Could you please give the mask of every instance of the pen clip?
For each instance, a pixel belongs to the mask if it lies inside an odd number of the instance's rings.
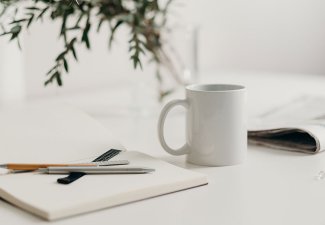
[[[122,150],[114,149],[110,149],[103,154],[98,157],[91,162],[96,162],[107,161],[122,152]],[[57,179],[57,182],[61,184],[69,184],[77,180],[87,174],[83,173],[80,172],[78,177],[75,173],[70,173],[69,176],[62,178]]]

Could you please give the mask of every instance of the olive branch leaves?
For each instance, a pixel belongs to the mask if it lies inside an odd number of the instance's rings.
[[[70,71],[69,60],[78,61],[77,49],[80,45],[84,45],[87,49],[91,49],[91,41],[89,37],[90,32],[95,31],[100,32],[102,25],[104,24],[108,25],[110,32],[107,46],[111,47],[114,41],[115,35],[121,27],[125,26],[130,29],[130,37],[128,42],[130,58],[134,68],[142,68],[142,56],[146,54],[149,55],[159,68],[164,62],[168,62],[168,58],[163,51],[163,44],[161,38],[161,33],[166,24],[167,16],[172,0],[168,0],[165,4],[161,4],[156,0],[26,0],[24,5],[20,4],[19,0],[0,0],[0,36],[8,36],[11,41],[16,40],[20,48],[20,43],[19,39],[23,30],[27,30],[32,24],[47,18],[54,20],[59,20],[61,24],[59,35],[63,42],[63,49],[56,58],[53,65],[46,74],[45,85],[55,82],[59,87],[63,85],[62,75]],[[7,24],[3,24],[1,18],[7,14],[9,7],[13,13],[11,20]],[[160,91],[160,96],[163,97],[171,91]],[[161,75],[157,72],[158,81],[162,82]]]

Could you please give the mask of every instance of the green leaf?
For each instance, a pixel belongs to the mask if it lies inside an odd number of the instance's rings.
[[[136,47],[137,46],[131,45],[128,50],[129,52],[133,51]]]
[[[29,20],[26,18],[23,19],[15,20],[9,23],[9,25],[23,22]]]
[[[145,51],[140,47],[139,46],[137,50],[140,54],[141,52],[144,56],[145,55]]]
[[[27,25],[27,29],[29,27],[32,22],[34,18],[34,15],[32,15],[28,21]]]
[[[64,67],[67,73],[69,72],[68,64],[66,59],[64,57],[63,60]]]
[[[17,44],[20,51],[22,49],[19,38],[17,38]]]
[[[79,26],[80,21],[81,21],[84,16],[84,15],[85,14],[81,13],[75,25],[75,26]]]
[[[102,18],[101,18],[98,24],[97,28],[97,32],[99,32],[101,27],[101,26],[105,20]]]
[[[21,30],[21,25],[17,25],[13,27],[12,27],[10,31],[12,33],[19,33]]]
[[[61,28],[60,35],[65,35],[66,26],[67,16],[68,15],[64,15],[62,18]]]
[[[77,40],[77,39],[75,36],[69,43],[67,47],[67,50],[72,52],[73,55],[76,61],[78,61],[78,60],[74,46],[74,44]]]
[[[40,8],[36,7],[26,7],[27,10],[42,10]]]
[[[12,28],[10,33],[12,34],[11,38],[9,39],[12,40],[18,37],[19,34],[21,30],[21,26],[19,25],[17,25]]]
[[[112,44],[112,43],[114,39],[115,32],[120,25],[124,23],[124,22],[123,20],[119,20],[111,30],[111,33],[109,41],[109,48],[111,48]]]
[[[69,46],[70,47],[74,45],[74,44],[77,40],[77,38],[75,37],[70,41]]]
[[[49,6],[48,6],[44,8],[39,15],[38,15],[36,20],[41,19],[46,12],[49,8]]]
[[[64,32],[65,31],[78,30],[82,28],[78,26],[76,27],[65,28]]]
[[[82,38],[82,41],[85,42],[87,48],[90,49],[90,43],[89,39],[88,34],[84,34]]]
[[[90,25],[89,21],[88,19],[82,35],[82,42],[85,42],[87,48],[90,49],[90,43],[88,35],[89,31],[91,27],[91,23]]]
[[[46,75],[48,75],[52,73],[56,68],[57,70],[57,65],[54,66],[48,71]]]
[[[65,51],[61,53],[60,53],[55,60],[55,61],[59,61],[63,59],[66,53],[66,51]]]
[[[133,61],[133,65],[135,69],[139,66],[142,70],[142,65],[140,60],[137,54],[136,54],[134,55],[133,55],[130,57]]]
[[[161,92],[160,99],[161,100],[168,95],[169,95],[175,91],[172,89],[171,90],[163,91]]]
[[[77,55],[75,49],[73,45],[71,48],[71,51],[76,61],[78,61]]]
[[[52,81],[53,80],[49,79],[44,82],[44,86],[46,86],[52,82]]]
[[[61,74],[57,71],[54,75],[56,79],[58,85],[61,86],[62,86]]]

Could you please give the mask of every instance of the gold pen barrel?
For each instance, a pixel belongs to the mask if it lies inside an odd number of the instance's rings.
[[[25,163],[16,163],[2,164],[1,163],[0,168],[4,168],[12,170],[36,170],[41,168],[56,167],[87,167],[106,166],[125,165],[129,164],[129,160],[117,160],[113,161],[103,161],[87,163],[78,163],[66,164],[68,163],[62,164],[64,163],[58,164],[41,164],[29,163],[31,164]]]
[[[11,164],[7,164],[6,167],[7,169],[16,170],[36,170],[40,168],[54,167],[77,166],[96,166],[96,164],[92,163],[73,164],[25,164],[13,163],[9,163]]]

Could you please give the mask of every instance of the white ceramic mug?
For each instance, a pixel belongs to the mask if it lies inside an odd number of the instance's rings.
[[[173,155],[180,155],[187,154],[187,161],[194,164],[209,166],[222,166],[238,164],[242,162],[246,158],[247,144],[247,138],[246,115],[245,109],[246,105],[246,91],[244,86],[227,84],[199,84],[186,87],[186,100],[173,100],[166,105],[162,110],[159,120],[158,129],[159,139],[162,146],[167,152]],[[181,105],[187,109],[186,118],[186,142],[183,147],[177,149],[173,149],[167,145],[164,136],[164,125],[166,117],[169,111],[177,105]]]

